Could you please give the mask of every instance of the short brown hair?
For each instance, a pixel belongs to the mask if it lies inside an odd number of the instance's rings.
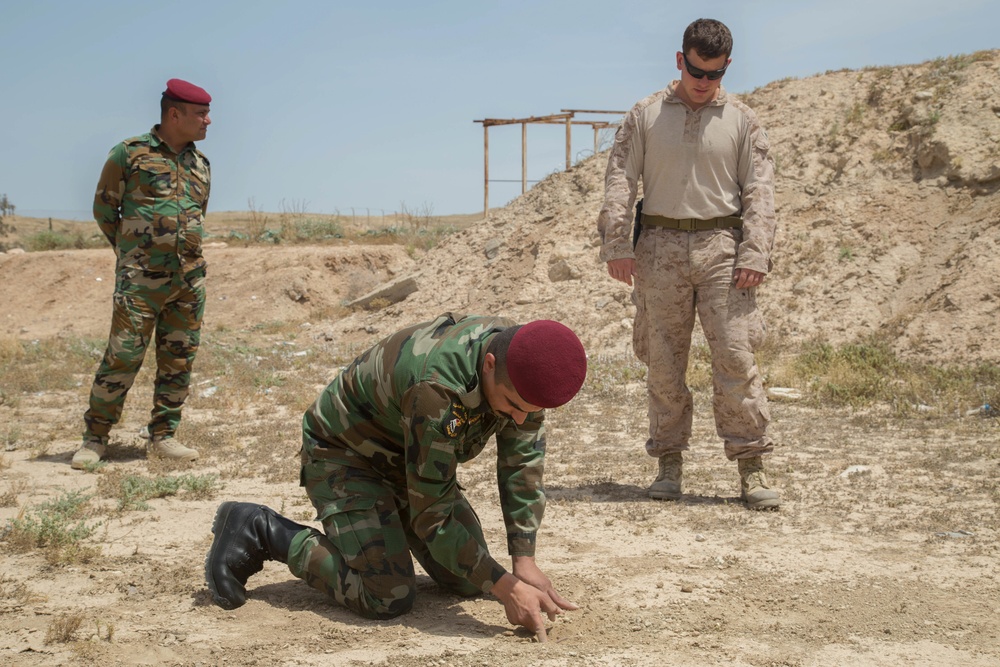
[[[684,32],[682,46],[683,52],[686,56],[693,49],[702,58],[707,60],[717,58],[721,56],[730,57],[732,52],[733,42],[731,32],[722,22],[712,19],[698,19],[690,24]]]
[[[515,325],[500,331],[490,342],[486,352],[493,354],[495,361],[495,380],[499,383],[509,388],[513,387],[507,368],[507,353],[514,336],[522,327],[522,325]]]
[[[167,95],[162,95],[160,104],[161,110],[161,120],[165,118],[169,109],[172,108],[177,108],[181,114],[186,115],[187,113],[187,103],[173,98]]]

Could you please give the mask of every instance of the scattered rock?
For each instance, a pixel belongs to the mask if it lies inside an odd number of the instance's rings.
[[[375,305],[381,304],[383,306],[400,302],[418,289],[417,280],[412,276],[405,276],[380,286],[367,294],[349,303],[349,307],[370,309]]]
[[[493,238],[487,241],[484,249],[484,253],[487,259],[492,260],[498,255],[503,243],[500,239]]]
[[[802,397],[800,390],[794,388],[774,387],[768,387],[766,391],[768,398],[777,401],[793,401],[800,400]]]

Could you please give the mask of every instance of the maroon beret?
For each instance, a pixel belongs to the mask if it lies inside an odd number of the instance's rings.
[[[587,362],[584,347],[574,332],[561,323],[550,320],[537,320],[524,325],[514,334],[507,352],[506,364],[509,378],[520,397],[533,406],[548,408],[561,406],[573,398],[581,388],[586,376]]]
[[[211,101],[211,96],[202,88],[183,80],[175,78],[168,80],[166,89],[162,95],[178,101],[203,105],[208,105]]]

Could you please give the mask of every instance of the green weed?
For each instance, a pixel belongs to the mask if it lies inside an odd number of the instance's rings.
[[[6,541],[14,552],[25,552],[35,549],[41,550],[47,562],[54,565],[62,565],[89,561],[98,555],[99,548],[86,546],[82,543],[93,534],[100,522],[88,524],[84,517],[91,496],[75,491],[65,493],[50,501],[42,504],[18,518],[10,521]]]
[[[148,500],[176,495],[183,491],[195,499],[211,499],[219,488],[218,479],[214,474],[198,475],[166,476],[151,478],[136,475],[106,474],[98,481],[98,491],[101,496],[118,500],[118,511],[141,510],[149,510]]]
[[[885,339],[874,336],[863,341],[836,346],[823,342],[812,341],[804,344],[789,368],[784,368],[783,383],[796,383],[805,388],[811,400],[820,405],[844,405],[859,407],[880,403],[890,406],[896,417],[916,414],[957,416],[979,406],[996,406],[1000,397],[1000,366],[984,363],[973,366],[937,365],[916,361],[906,361],[899,359]],[[982,411],[984,415],[994,414],[991,407]]]

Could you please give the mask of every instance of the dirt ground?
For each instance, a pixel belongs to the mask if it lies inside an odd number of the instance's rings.
[[[0,403],[0,429],[21,434],[2,454],[0,488],[16,501],[0,509],[0,525],[69,490],[92,493],[107,475],[217,474],[223,487],[210,499],[185,494],[150,500],[148,511],[112,512],[99,500],[101,527],[88,541],[101,555],[90,563],[51,567],[38,552],[14,553],[0,539],[0,663],[22,665],[378,665],[403,667],[517,665],[990,666],[1000,665],[1000,453],[997,419],[935,413],[900,421],[878,407],[860,411],[775,400],[771,410],[777,447],[768,468],[784,502],[779,512],[751,513],[741,506],[735,464],[725,461],[711,418],[710,392],[697,392],[695,432],[685,468],[685,497],[677,502],[651,502],[644,494],[656,467],[646,453],[643,383],[612,379],[611,369],[635,363],[629,351],[632,309],[626,288],[610,280],[597,260],[595,223],[606,156],[598,156],[542,182],[525,195],[423,254],[393,245],[233,246],[209,218],[209,293],[202,362],[180,435],[200,444],[202,460],[174,467],[146,460],[138,436],[150,398],[148,368],[130,394],[123,423],[113,433],[109,466],[94,474],[71,470],[93,367],[66,388],[21,393]],[[546,478],[549,502],[539,540],[538,561],[562,594],[582,606],[550,623],[546,645],[508,623],[495,599],[451,597],[422,575],[414,612],[392,621],[365,621],[329,602],[274,562],[250,580],[248,604],[231,612],[213,606],[202,576],[214,510],[223,499],[262,502],[308,524],[310,507],[297,483],[298,422],[310,399],[354,353],[397,327],[448,310],[560,319],[579,331],[591,358],[591,376],[577,400],[551,413]],[[759,295],[774,338],[788,341],[819,337],[835,343],[885,335],[901,355],[960,364],[1000,361],[996,253],[1000,237],[1000,56],[988,53],[903,68],[836,72],[804,80],[776,82],[747,96],[769,130],[778,163],[779,240],[775,270]],[[115,263],[107,249],[0,254],[0,343],[103,339],[108,325]],[[490,448],[458,474],[502,563],[505,542]],[[258,392],[216,372],[212,359],[241,346],[288,368],[285,382]],[[343,303],[404,276],[414,278],[417,290],[376,311],[347,310]],[[85,619],[70,641],[48,641],[54,627],[74,615]]]

